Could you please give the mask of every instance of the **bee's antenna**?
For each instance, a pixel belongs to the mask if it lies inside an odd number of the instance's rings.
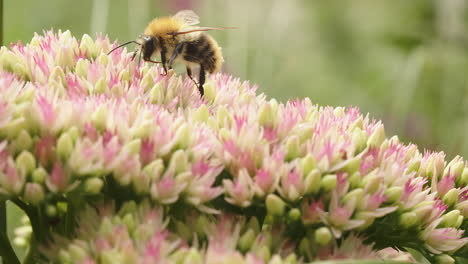
[[[117,49],[118,49],[129,44],[134,43],[140,45],[142,45],[136,41],[132,40],[132,41],[127,42],[118,46],[114,48],[110,51],[109,51],[107,55],[111,54],[111,53]]]

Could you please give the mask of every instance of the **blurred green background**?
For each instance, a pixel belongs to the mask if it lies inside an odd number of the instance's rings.
[[[51,28],[69,30],[78,37],[85,33],[94,36],[96,32],[103,32],[111,38],[122,42],[134,39],[152,18],[162,15],[171,15],[181,9],[192,9],[201,16],[201,26],[232,26],[238,29],[211,33],[223,48],[225,60],[224,71],[257,84],[267,96],[284,100],[306,97],[321,105],[344,106],[358,106],[364,114],[369,112],[371,117],[384,120],[388,136],[397,135],[406,142],[418,143],[420,150],[446,151],[449,160],[458,154],[468,157],[468,7],[467,0],[389,0],[385,1],[365,0],[344,1],[336,0],[183,0],[172,1],[152,0],[46,0],[42,1],[22,0],[6,0],[4,4],[4,42],[29,42],[34,33]]]

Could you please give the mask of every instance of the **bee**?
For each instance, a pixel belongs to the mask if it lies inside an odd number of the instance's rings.
[[[153,19],[144,30],[144,34],[135,41],[130,41],[119,46],[111,50],[109,54],[116,49],[131,43],[134,43],[140,46],[133,56],[134,59],[138,50],[144,61],[156,63],[161,63],[164,70],[164,74],[167,74],[167,70],[172,68],[174,62],[181,61],[185,64],[188,77],[194,82],[203,97],[204,91],[203,87],[207,73],[211,74],[219,71],[224,60],[218,43],[204,31],[214,30],[233,29],[228,27],[199,27],[194,25],[199,24],[199,17],[193,10],[183,10],[170,17],[162,17]],[[192,76],[192,70],[195,66],[199,66],[199,74],[198,83],[196,83]],[[160,55],[161,62],[152,60],[153,55]]]

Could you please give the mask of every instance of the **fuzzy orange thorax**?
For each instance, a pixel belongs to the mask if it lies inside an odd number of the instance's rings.
[[[184,23],[178,20],[171,17],[163,17],[159,18],[156,18],[151,21],[146,28],[144,32],[145,35],[152,36],[165,37],[169,37],[168,33],[171,33],[181,31],[179,30],[185,26],[185,24]]]

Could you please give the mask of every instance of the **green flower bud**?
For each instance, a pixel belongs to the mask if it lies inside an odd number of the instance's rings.
[[[119,79],[123,81],[130,81],[131,79],[131,75],[128,70],[124,69],[125,70],[120,71],[119,75]]]
[[[73,53],[68,51],[69,50],[61,49],[60,49],[56,58],[56,64],[63,68],[68,67],[73,67],[74,65],[74,57]]]
[[[360,226],[357,229],[357,230],[362,231],[366,230],[374,221],[375,219],[375,217],[372,212],[360,211],[362,212],[357,212],[354,217],[354,219],[359,220],[364,220],[364,223]]]
[[[203,259],[199,252],[195,248],[191,248],[186,256],[184,261],[183,264],[200,264],[204,263]]]
[[[361,158],[357,157],[354,157],[354,158],[347,160],[345,165],[343,168],[344,171],[349,173],[350,175],[359,170],[361,163]]]
[[[331,241],[332,237],[331,231],[326,227],[321,227],[316,230],[315,231],[314,237],[318,244],[321,245],[326,245]]]
[[[105,236],[113,233],[114,228],[110,218],[106,217],[102,220],[101,226],[100,224],[99,234],[103,236]],[[139,240],[143,240],[143,238],[138,236],[137,232],[135,232],[135,237],[139,239]]]
[[[460,215],[457,220],[453,227],[459,229],[462,224],[464,220],[464,216],[462,215]]]
[[[290,161],[300,156],[300,146],[299,137],[295,135],[291,135],[287,140],[286,145],[286,154],[285,159],[288,161]]]
[[[337,176],[334,174],[330,174],[323,176],[321,181],[320,184],[321,188],[322,188],[326,191],[330,191],[336,187],[337,181]]]
[[[107,109],[105,105],[100,105],[93,113],[91,118],[94,125],[96,129],[101,131],[105,130],[106,126],[107,110]]]
[[[317,167],[317,162],[313,155],[309,153],[305,157],[301,159],[301,165],[302,171],[304,175],[308,175],[311,171]]]
[[[26,129],[27,126],[26,121],[24,117],[20,117],[13,120],[6,124],[3,128],[3,132],[0,131],[0,134],[4,134],[8,139],[12,139],[16,138],[21,131]]]
[[[164,98],[164,91],[162,85],[158,82],[152,87],[149,93],[149,98],[151,101],[151,103],[156,104],[163,102]]]
[[[78,76],[81,77],[86,78],[88,73],[89,65],[89,61],[81,58],[77,61],[75,68],[75,71]]]
[[[305,125],[305,124],[301,126],[300,126],[298,130],[297,134],[299,137],[301,143],[302,143],[308,139],[314,134],[314,130],[315,126],[311,124],[309,125],[310,124]]]
[[[51,205],[47,205],[46,208],[46,215],[50,217],[55,217],[57,214],[57,208],[55,206]]]
[[[94,41],[89,35],[85,34],[84,34],[80,42],[80,46],[79,47],[82,51],[87,52],[88,56],[88,57],[95,58],[96,58],[97,55],[99,50],[97,46],[95,45]]]
[[[417,224],[419,220],[415,212],[407,212],[402,214],[401,213],[399,221],[402,226],[406,228],[412,227],[413,226]]]
[[[36,161],[34,157],[31,153],[27,151],[24,151],[20,153],[20,154],[16,159],[16,167],[20,170],[27,174],[31,172],[35,169],[36,165]]]
[[[27,131],[23,129],[18,135],[15,140],[14,143],[15,148],[15,152],[19,152],[25,150],[31,149],[32,145],[32,139],[28,132]]]
[[[61,84],[62,85],[66,85],[65,73],[64,72],[62,67],[56,66],[55,66],[51,73],[49,77],[49,80],[54,80]]]
[[[420,167],[421,161],[422,160],[419,159],[415,160],[409,163],[408,168],[408,172],[416,172],[418,171]]]
[[[438,255],[435,257],[436,261],[437,264],[454,264],[455,262],[455,260],[450,256],[446,254],[440,254],[442,255]]]
[[[25,86],[21,91],[21,93],[17,95],[15,99],[14,100],[15,103],[18,104],[25,102],[30,103],[34,100],[36,96],[35,97],[36,90],[35,86]]]
[[[270,260],[271,254],[270,250],[267,246],[263,246],[256,250],[255,251],[256,255],[261,259],[262,259],[266,262],[268,262]]]
[[[57,202],[57,206],[58,212],[62,213],[66,213],[68,209],[68,203],[66,202]]]
[[[284,259],[283,264],[297,264],[297,257],[295,253],[291,253],[289,256]]]
[[[200,105],[196,110],[194,110],[192,117],[192,118],[194,121],[203,122],[207,122],[209,118],[210,115],[207,106],[204,104]]]
[[[398,186],[394,186],[389,188],[384,192],[386,197],[387,197],[387,201],[391,202],[395,202],[399,201],[401,196],[403,192],[403,188]]]
[[[24,80],[29,80],[31,79],[30,74],[30,72],[28,68],[25,64],[21,63],[17,63],[16,65],[15,63],[14,69],[15,73],[19,76],[23,77]]]
[[[132,179],[135,191],[140,194],[148,194],[150,191],[150,178],[149,174],[144,173],[140,173],[136,175],[135,175]]]
[[[258,219],[255,217],[251,217],[248,222],[246,228],[250,228],[250,229],[254,230],[254,231],[256,234],[260,232],[260,225]]]
[[[376,172],[370,172],[369,174],[365,176],[362,182],[362,186],[365,186],[365,189],[370,193],[375,193],[379,188],[382,182],[383,178],[375,173]]]
[[[100,178],[93,177],[87,179],[84,184],[84,190],[88,193],[92,194],[96,194],[100,193],[104,183]]]
[[[73,141],[71,137],[68,133],[63,133],[59,138],[57,142],[57,154],[63,159],[67,159],[70,155],[73,150]]]
[[[70,257],[74,260],[83,260],[86,256],[86,252],[83,248],[79,246],[74,243],[72,244],[70,244],[68,248],[68,252],[70,253]]]
[[[468,185],[468,169],[466,168],[465,168],[461,176],[457,177],[457,179],[459,179],[460,184],[458,185],[463,186],[464,186]]]
[[[289,219],[291,219],[293,221],[297,221],[301,219],[301,212],[298,208],[294,208],[290,210],[288,214]]]
[[[431,200],[433,201],[424,201],[416,205],[414,209],[413,210],[414,214],[415,212],[418,218],[418,221],[422,220],[430,214],[434,207],[435,201]]]
[[[106,91],[108,86],[107,82],[104,77],[101,77],[95,84],[93,89],[93,93],[96,94],[104,94]]]
[[[136,223],[134,218],[132,214],[131,213],[127,213],[123,218],[123,220],[122,221],[130,232],[134,230],[136,227]]]
[[[232,117],[231,115],[224,106],[219,106],[221,107],[218,107],[216,114],[217,123],[219,127],[224,127],[232,123]]]
[[[362,199],[364,195],[364,190],[361,188],[357,188],[347,193],[342,199],[343,204],[347,204],[352,201],[357,202],[359,203]]]
[[[281,216],[284,214],[285,208],[285,204],[283,200],[281,198],[274,194],[269,194],[266,199],[266,203],[267,213],[271,215],[277,216]]]
[[[146,165],[143,169],[143,173],[148,175],[152,180],[155,180],[159,179],[160,176],[164,170],[164,165],[163,160],[159,159],[157,159]]]
[[[189,169],[188,157],[187,156],[184,150],[180,150],[180,149],[173,153],[169,163],[169,168],[171,168],[175,169],[175,173],[177,174],[188,171]]]
[[[462,157],[458,156],[456,156],[453,160],[449,162],[444,171],[444,175],[448,175],[449,170],[451,175],[457,175],[457,179],[458,178],[462,175],[464,171],[465,163]]]
[[[271,259],[269,263],[270,264],[283,264],[283,262],[280,256],[276,255],[274,255]]]
[[[151,88],[153,87],[154,83],[153,76],[149,73],[148,73],[144,75],[139,86],[143,88],[144,92],[146,92]]]
[[[265,218],[264,217],[264,221],[263,224],[266,225],[273,224],[274,222],[274,216],[270,214],[267,214]]]
[[[348,181],[349,182],[351,187],[353,188],[357,188],[357,187],[361,186],[361,175],[359,171],[356,171],[349,176]]]
[[[220,129],[219,132],[220,139],[225,140],[227,140],[231,138],[231,132],[225,128],[224,127]]]
[[[106,66],[109,62],[109,57],[106,55],[108,54],[102,53],[96,58],[98,59],[96,59],[99,64],[104,65]]]
[[[366,148],[367,140],[367,134],[360,128],[356,127],[353,131],[352,138],[351,142],[352,141],[356,147],[356,152],[358,152],[358,153],[362,151]],[[362,118],[361,121],[362,123]]]
[[[250,250],[252,246],[255,241],[256,235],[255,231],[249,228],[239,239],[238,241],[238,245],[239,249],[243,252],[246,252]]]
[[[190,132],[189,128],[187,124],[182,124],[177,130],[174,137],[176,138],[176,148],[186,149],[190,145],[191,139]]]
[[[123,151],[129,153],[129,154],[133,154],[135,155],[140,153],[141,147],[141,139],[135,139],[129,142],[123,147]]]
[[[208,82],[203,85],[204,91],[204,99],[208,101],[206,102],[210,102],[210,103],[215,101],[217,93],[216,94],[216,90],[214,86],[211,82]]]
[[[67,134],[70,136],[74,143],[75,141],[76,143],[77,138],[80,136],[80,132],[78,128],[75,126],[73,126],[68,129]]]
[[[442,218],[443,219],[441,223],[444,227],[454,227],[457,223],[458,219],[460,215],[460,211],[458,210],[453,210],[443,215]]]
[[[275,124],[275,116],[276,116],[270,104],[268,103],[264,103],[260,108],[259,112],[258,121],[261,126],[266,126],[273,127]]]
[[[101,252],[100,259],[102,264],[107,264],[124,263],[122,255],[117,249],[112,249],[110,250],[109,250]]]
[[[311,247],[311,243],[310,243],[308,238],[304,237],[300,242],[299,245],[299,249],[300,255],[306,255],[309,250]]]
[[[62,249],[60,249],[59,253],[59,257],[60,263],[64,263],[69,264],[67,263],[72,263],[72,258],[68,252]]]
[[[170,263],[181,264],[185,264],[185,259],[186,259],[189,252],[189,250],[196,250],[193,248],[179,248],[168,257],[170,261]],[[189,261],[187,264],[190,263]],[[198,261],[197,263],[199,263]]]
[[[442,197],[443,202],[449,206],[453,206],[454,205],[458,202],[459,190],[454,188],[450,190]]]
[[[319,169],[313,169],[313,170],[309,172],[305,178],[304,185],[305,183],[306,190],[306,194],[317,194],[320,189],[321,178],[321,174]]]
[[[370,136],[367,142],[367,145],[370,147],[380,147],[380,146],[385,139],[386,138],[385,133],[384,126],[381,124],[379,124],[375,129],[375,130]]]
[[[14,107],[13,112],[12,114],[13,118],[17,118],[22,117],[28,114],[28,110],[29,111],[31,106],[31,102],[21,102],[23,103],[19,103]]]
[[[43,183],[48,175],[47,171],[44,168],[40,167],[34,170],[32,174],[32,180],[37,183]]]

